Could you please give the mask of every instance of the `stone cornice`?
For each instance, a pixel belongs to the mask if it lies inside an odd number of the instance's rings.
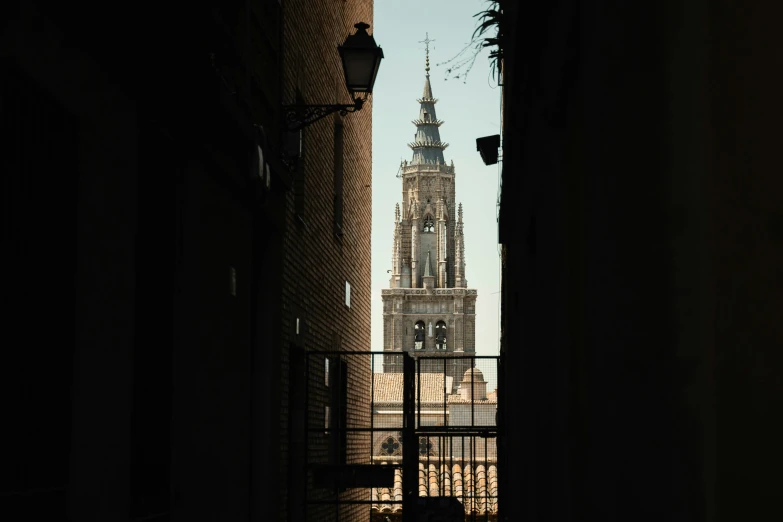
[[[393,288],[391,289],[381,289],[381,295],[400,295],[404,296],[413,295],[420,295],[424,296],[431,295],[445,295],[468,296],[477,296],[477,289],[457,288],[437,288],[429,290],[421,288]]]
[[[433,163],[431,164],[410,164],[402,166],[402,171],[403,175],[426,173],[433,173],[449,174],[454,175],[454,166],[441,163]]]

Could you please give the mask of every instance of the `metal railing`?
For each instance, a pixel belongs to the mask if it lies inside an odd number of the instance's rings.
[[[498,515],[497,402],[498,357],[447,355],[443,353],[365,352],[306,352],[305,458],[306,468],[305,519],[310,520],[348,520],[405,522],[407,512],[442,509],[435,501],[450,500],[452,510],[458,501],[466,520],[496,520]],[[361,485],[352,480],[349,473],[356,473],[357,465],[382,472],[384,484]],[[332,474],[324,481],[324,469]]]

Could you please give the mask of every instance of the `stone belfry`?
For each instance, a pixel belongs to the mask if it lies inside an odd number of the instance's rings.
[[[477,292],[466,285],[462,206],[456,203],[454,163],[445,163],[444,152],[448,145],[440,139],[439,128],[444,122],[437,118],[429,71],[429,37],[423,41],[427,46],[424,88],[417,119],[413,120],[416,130],[414,141],[408,144],[413,152],[411,162],[405,161],[400,165],[402,188],[402,204],[396,204],[395,213],[391,278],[388,289],[382,289],[384,340],[384,352],[411,352],[416,358],[442,358],[423,363],[422,371],[444,372],[443,358],[475,354],[475,307]],[[446,377],[452,377],[452,390],[456,388],[465,371],[471,366],[468,360],[446,360]],[[401,359],[397,357],[384,357],[384,372],[402,372]]]

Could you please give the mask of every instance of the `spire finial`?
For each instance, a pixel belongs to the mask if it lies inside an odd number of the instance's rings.
[[[429,76],[430,67],[429,62],[429,43],[436,41],[429,39],[428,34],[429,33],[425,33],[425,39],[418,43],[425,43],[425,51],[426,55],[425,62],[425,71],[427,76]]]

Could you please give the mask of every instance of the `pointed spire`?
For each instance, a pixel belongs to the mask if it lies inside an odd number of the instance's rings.
[[[449,145],[441,141],[438,128],[444,122],[437,119],[435,108],[437,100],[433,96],[430,79],[429,50],[429,43],[434,42],[427,36],[421,43],[425,43],[426,47],[425,70],[426,74],[423,95],[418,101],[420,105],[420,117],[412,122],[417,128],[415,140],[407,145],[413,150],[413,156],[411,164],[435,164],[446,165],[443,156],[443,150]]]
[[[432,88],[431,85],[429,75],[428,73],[426,76],[423,93],[421,99],[424,100],[433,100]]]
[[[430,253],[429,249],[428,252],[425,264],[424,277],[429,277],[433,276],[431,266]]]

